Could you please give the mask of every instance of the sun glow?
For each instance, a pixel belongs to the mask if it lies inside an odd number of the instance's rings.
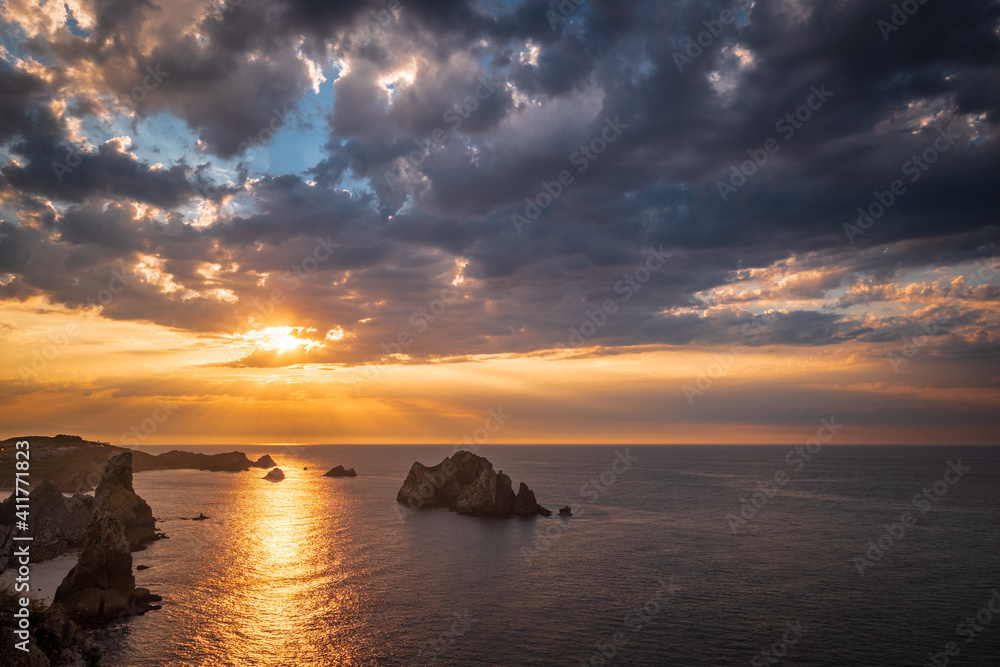
[[[301,327],[280,326],[276,327],[270,327],[241,334],[234,334],[228,338],[239,347],[251,345],[261,350],[268,351],[286,352],[297,349],[301,349],[307,352],[313,349],[325,347],[322,343],[307,337],[299,337],[305,334],[315,333],[316,329]]]

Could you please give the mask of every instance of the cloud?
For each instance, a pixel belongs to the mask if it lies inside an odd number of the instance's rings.
[[[551,351],[608,298],[621,307],[587,342],[607,353],[641,346],[727,346],[753,316],[771,310],[780,314],[757,345],[811,348],[874,343],[911,325],[919,308],[958,308],[970,328],[948,342],[963,355],[988,354],[991,343],[971,330],[994,321],[996,286],[974,286],[962,266],[995,255],[1000,236],[996,187],[1000,7],[993,4],[926,7],[886,43],[875,26],[885,8],[864,2],[753,4],[742,21],[730,25],[681,72],[673,56],[729,3],[591,2],[553,30],[539,3],[408,2],[363,46],[351,44],[369,20],[371,5],[247,0],[233,8],[188,1],[173,6],[80,0],[38,13],[28,3],[8,2],[2,19],[22,36],[0,63],[0,136],[6,161],[0,169],[0,213],[7,236],[0,245],[0,295],[16,301],[41,296],[70,308],[85,309],[118,270],[135,273],[129,288],[99,310],[104,318],[150,322],[199,334],[229,335],[263,325],[345,330],[346,337],[309,353],[309,363],[376,363],[402,331],[414,336],[401,362]],[[323,156],[295,174],[253,164],[249,143],[281,152],[280,129],[306,134]],[[781,146],[729,201],[719,197],[718,184],[772,136]],[[843,229],[899,178],[907,191],[852,243]],[[673,255],[626,303],[616,285],[643,263],[645,248],[662,248]],[[813,86],[825,86],[833,96],[788,138],[776,126],[806,102]],[[512,224],[564,170],[573,177],[521,233]],[[957,138],[927,169],[906,170],[948,128]],[[449,287],[463,265],[462,295],[432,320],[423,314]],[[241,363],[263,367],[305,362],[291,355],[253,353]],[[597,141],[610,119],[624,128],[615,142]],[[951,272],[945,285],[914,274],[934,268]],[[321,262],[313,253],[321,242],[338,248]]]

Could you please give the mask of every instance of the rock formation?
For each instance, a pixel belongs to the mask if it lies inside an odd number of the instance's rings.
[[[134,491],[132,484],[132,452],[125,451],[110,458],[107,462],[93,497],[79,493],[71,498],[65,498],[54,484],[44,481],[31,491],[29,498],[31,535],[34,539],[31,551],[32,562],[41,562],[58,556],[70,549],[82,547],[86,528],[97,512],[105,512],[115,517],[122,524],[131,550],[136,551],[144,548],[144,544],[158,538],[151,509]],[[7,567],[13,550],[14,504],[13,495],[0,506],[0,572]]]
[[[572,508],[569,506],[565,506],[559,510],[559,516],[572,516]]]
[[[353,468],[345,469],[341,464],[326,472],[324,476],[331,477],[356,477],[357,473]]]
[[[84,494],[78,494],[71,498],[64,497],[55,486],[44,480],[28,495],[31,515],[29,536],[33,537],[31,552],[31,562],[41,562],[61,555],[69,549],[82,547],[84,530],[93,512],[94,498]],[[13,539],[15,503],[13,494],[0,505],[0,572],[8,566],[14,547]],[[18,530],[19,535],[26,534]]]
[[[274,463],[267,454],[256,462],[251,462],[243,452],[236,451],[216,454],[204,454],[174,450],[155,456],[141,452],[135,452],[135,472],[141,472],[147,470],[183,469],[194,469],[218,472],[235,472],[248,470],[252,467],[272,467]],[[257,464],[270,461],[270,466]]]
[[[526,516],[533,516],[538,515],[547,516],[551,516],[552,512],[541,506],[537,503],[534,493],[530,490],[524,482],[521,482],[515,499],[513,511],[515,515]]]
[[[107,622],[114,619],[125,610],[135,593],[135,582],[132,572],[132,561],[131,552],[123,523],[107,512],[98,512],[87,527],[85,534],[85,543],[78,562],[70,571],[59,586],[55,594],[55,601],[61,603],[68,613],[80,622],[89,623]]]
[[[99,482],[107,460],[118,454],[129,451],[133,452],[133,472],[174,469],[194,469],[218,472],[236,472],[249,470],[253,467],[268,468],[277,464],[266,454],[254,463],[242,452],[237,451],[210,455],[175,450],[155,456],[144,452],[113,446],[106,442],[89,441],[74,435],[21,436],[0,441],[0,489],[13,489],[17,462],[15,442],[26,439],[31,445],[31,479],[35,482],[46,480],[52,482],[59,491],[66,493],[86,492],[94,489]]]
[[[263,478],[270,481],[280,481],[286,478],[283,472],[280,468],[272,468]]]
[[[56,590],[55,598],[76,620],[86,623],[103,623],[126,614],[138,614],[155,607],[148,603],[160,599],[145,589],[136,589],[132,569],[131,552],[145,548],[143,544],[157,538],[152,511],[146,502],[134,492],[132,484],[132,453],[127,451],[109,459],[94,497],[93,515],[84,532],[83,548],[79,559]]]
[[[101,646],[88,636],[87,632],[68,618],[64,609],[59,605],[46,606],[40,603],[32,603],[27,654],[15,649],[15,643],[23,641],[23,635],[15,636],[16,623],[13,614],[20,605],[16,602],[20,594],[0,589],[0,643],[4,648],[0,664],[30,667],[47,667],[51,665],[99,665],[102,652]]]
[[[157,539],[155,524],[151,508],[133,489],[132,452],[124,452],[109,459],[103,475],[95,493],[94,511],[95,515],[105,512],[117,519],[122,525],[131,551],[144,550],[144,544]]]
[[[261,468],[272,468],[277,465],[275,461],[269,455],[265,454],[256,461],[250,464],[252,467]]]
[[[522,482],[518,495],[513,492],[510,478],[501,471],[494,471],[492,463],[485,458],[467,451],[461,450],[432,468],[415,462],[397,495],[397,501],[415,509],[422,508],[445,507],[462,514],[509,516],[514,513],[525,515],[550,514],[547,510],[538,505],[532,492]]]

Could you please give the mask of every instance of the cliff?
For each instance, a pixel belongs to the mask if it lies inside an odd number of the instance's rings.
[[[274,467],[274,462],[267,454],[256,462],[250,461],[245,453],[237,451],[215,454],[194,453],[177,450],[173,450],[156,456],[141,452],[135,452],[135,472],[150,470],[185,469],[193,469],[217,472],[236,472],[248,470],[252,467]]]
[[[15,442],[26,439],[30,444],[31,478],[33,482],[48,481],[65,494],[91,491],[99,482],[106,463],[114,455],[132,451],[134,473],[150,470],[193,469],[220,472],[236,472],[248,470],[252,467],[269,468],[276,465],[268,454],[253,462],[242,452],[236,451],[217,454],[194,453],[176,450],[157,455],[115,446],[102,442],[89,441],[74,435],[24,436],[0,441],[0,489],[12,489],[14,485],[15,460]]]
[[[33,537],[31,552],[32,562],[41,562],[61,555],[69,549],[82,547],[84,537],[84,530],[93,513],[94,497],[78,494],[71,498],[65,498],[52,483],[44,481],[29,493],[29,503],[31,515],[29,533],[18,531],[18,535],[28,535]],[[13,493],[0,506],[0,572],[8,566],[15,546],[13,540],[15,503]]]
[[[15,648],[15,644],[24,641],[22,636],[15,636],[17,624],[14,614],[19,607],[18,600],[20,594],[0,589],[0,641],[4,648],[0,664],[16,667],[40,667],[76,665],[99,665],[102,652],[101,646],[91,639],[85,630],[70,620],[60,605],[48,606],[33,602],[30,609],[31,621],[28,638],[29,652],[25,653]]]
[[[149,608],[148,601],[160,599],[143,589],[136,589],[132,568],[131,552],[143,549],[146,542],[156,539],[155,522],[149,505],[135,493],[132,484],[132,453],[127,451],[110,458],[95,493],[93,515],[85,529],[83,548],[78,561],[57,589],[55,598],[75,620],[85,623],[102,623],[130,614],[137,614]]]

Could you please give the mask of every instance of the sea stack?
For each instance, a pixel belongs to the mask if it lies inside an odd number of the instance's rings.
[[[141,613],[153,607],[147,603],[160,599],[143,589],[136,590],[133,574],[131,552],[144,549],[144,543],[157,539],[152,511],[146,502],[134,492],[132,484],[132,452],[125,452],[109,458],[95,494],[93,514],[84,532],[83,548],[79,559],[56,590],[55,598],[76,620],[86,623],[100,623],[110,621],[124,613]]]
[[[331,477],[355,477],[358,475],[353,468],[345,469],[342,465],[338,465],[324,474],[324,476]]]
[[[124,611],[135,594],[135,582],[132,572],[132,557],[124,526],[118,519],[106,512],[99,512],[86,528],[84,546],[78,562],[69,572],[57,589],[54,600],[62,605],[75,620],[86,623],[98,623],[111,621]]]
[[[514,514],[521,516],[533,516],[538,515],[547,516],[551,516],[552,512],[537,503],[534,493],[527,486],[524,482],[521,482],[516,496],[513,510]]]
[[[125,452],[109,458],[101,480],[95,492],[94,516],[107,513],[119,520],[122,525],[131,551],[144,550],[144,544],[157,539],[154,519],[151,508],[142,498],[135,493],[133,486],[132,452]]]
[[[270,481],[280,481],[285,479],[285,476],[283,472],[280,468],[272,468],[263,478]]]
[[[265,454],[256,461],[249,464],[253,467],[266,469],[267,468],[272,468],[277,465],[275,461],[267,454]]]
[[[397,496],[397,501],[414,509],[440,507],[446,507],[461,514],[500,516],[510,516],[514,514],[529,516],[541,514],[547,516],[551,513],[536,503],[534,494],[523,482],[520,486],[519,493],[515,495],[510,478],[501,471],[494,471],[491,461],[463,449],[434,467],[427,467],[418,462],[414,463]]]

